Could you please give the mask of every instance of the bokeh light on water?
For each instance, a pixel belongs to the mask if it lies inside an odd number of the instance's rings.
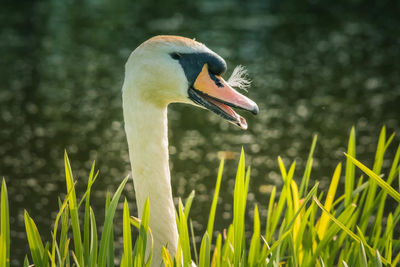
[[[0,12],[0,176],[6,177],[10,197],[13,265],[20,264],[27,250],[23,221],[23,209],[27,210],[37,223],[41,232],[48,240],[57,209],[57,195],[64,196],[63,151],[68,150],[80,193],[84,190],[87,176],[93,159],[100,169],[100,176],[93,188],[92,203],[100,221],[106,192],[114,190],[130,169],[122,117],[121,98],[124,64],[131,51],[144,40],[156,34],[173,34],[196,38],[227,59],[230,74],[236,64],[246,65],[253,83],[247,95],[260,105],[260,114],[256,117],[245,113],[250,129],[244,132],[211,113],[189,106],[174,104],[169,109],[170,156],[174,196],[185,197],[194,189],[197,195],[191,212],[196,234],[204,230],[217,171],[219,151],[228,151],[233,159],[226,163],[216,229],[222,230],[231,218],[233,182],[239,151],[243,145],[252,168],[252,175],[248,206],[261,202],[263,215],[272,184],[282,186],[276,159],[281,154],[286,164],[297,160],[296,178],[301,177],[313,133],[319,135],[312,178],[320,180],[322,187],[326,186],[337,162],[343,162],[349,128],[355,124],[358,138],[357,154],[363,162],[371,163],[380,127],[385,123],[390,132],[400,132],[399,108],[400,94],[400,38],[399,7],[382,1],[365,5],[360,1],[351,1],[344,6],[316,1],[305,2],[257,1],[171,1],[140,1],[136,3],[121,1],[51,1],[31,2],[10,1],[3,3]],[[124,192],[134,209],[133,186],[131,182]],[[115,224],[122,222],[118,213]]]

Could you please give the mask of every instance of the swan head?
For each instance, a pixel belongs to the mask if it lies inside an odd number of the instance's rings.
[[[227,68],[224,59],[201,43],[191,39],[177,36],[156,36],[143,43],[132,52],[125,66],[125,80],[123,90],[124,94],[133,94],[135,101],[139,100],[146,103],[160,106],[164,106],[174,102],[188,103],[205,108],[213,112],[243,129],[247,129],[247,123],[245,119],[234,111],[233,108],[243,109],[257,115],[258,111],[257,104],[231,87],[222,77]]]

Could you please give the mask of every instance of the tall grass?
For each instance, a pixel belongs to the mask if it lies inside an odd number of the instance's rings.
[[[400,179],[400,145],[398,147],[387,175],[382,173],[385,152],[393,140],[393,135],[387,138],[385,126],[383,127],[378,142],[373,168],[369,168],[356,159],[356,135],[353,127],[350,133],[347,152],[344,156],[346,163],[344,167],[340,162],[335,169],[327,192],[319,191],[317,182],[309,187],[315,148],[317,140],[315,136],[299,186],[295,179],[296,161],[285,167],[282,158],[277,158],[283,184],[279,194],[274,186],[267,204],[268,210],[266,218],[260,218],[258,206],[248,207],[246,202],[250,179],[250,167],[246,168],[244,152],[241,153],[234,188],[233,221],[224,229],[213,230],[224,164],[222,159],[219,169],[207,226],[199,248],[190,243],[190,235],[194,236],[190,219],[190,211],[194,197],[193,191],[184,203],[179,200],[176,218],[179,232],[178,253],[171,256],[167,247],[163,247],[162,252],[164,264],[168,267],[192,266],[192,259],[199,266],[309,266],[397,266],[400,260],[400,239],[394,236],[395,229],[399,227],[400,213],[400,192],[391,186],[395,179]],[[91,188],[97,177],[93,165],[89,176],[87,188],[79,202],[75,190],[75,183],[68,158],[65,153],[65,169],[67,194],[63,201],[59,200],[59,211],[56,217],[51,241],[44,243],[34,221],[26,210],[24,216],[27,238],[30,249],[29,255],[25,259],[24,266],[28,266],[32,263],[36,266],[113,266],[117,261],[122,266],[150,266],[153,251],[151,230],[148,225],[150,203],[146,202],[141,219],[130,216],[128,202],[124,201],[122,218],[114,218],[115,212],[128,177],[124,179],[112,197],[108,196],[106,200],[106,214],[101,233],[90,205]],[[6,185],[4,179],[1,190],[0,253],[0,267],[10,265],[10,243],[8,205]],[[123,220],[123,257],[118,261],[114,257],[114,241],[113,220]],[[245,214],[249,209],[253,209],[252,236],[248,241],[245,237],[246,219]],[[343,194],[337,191],[340,179],[344,179],[345,187]],[[138,232],[136,240],[132,240],[132,225]],[[261,229],[261,219],[265,220],[265,229]],[[392,207],[388,205],[388,200],[398,204]],[[150,247],[151,254],[146,256],[146,247]]]

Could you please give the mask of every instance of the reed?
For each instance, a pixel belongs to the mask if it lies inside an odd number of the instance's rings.
[[[190,219],[190,210],[195,196],[193,191],[184,204],[180,199],[176,215],[179,234],[178,253],[172,256],[165,246],[162,251],[164,264],[168,267],[190,267],[194,259],[196,266],[232,266],[236,267],[277,266],[397,266],[400,260],[400,240],[394,236],[395,229],[399,227],[400,213],[400,193],[392,185],[396,179],[400,179],[400,145],[398,147],[387,175],[382,170],[386,152],[393,139],[393,135],[387,137],[383,126],[378,142],[373,169],[369,168],[356,159],[356,136],[354,128],[351,129],[347,153],[344,154],[345,167],[339,163],[333,173],[328,192],[319,191],[317,181],[311,188],[309,184],[317,138],[314,137],[305,169],[298,185],[295,181],[296,162],[286,167],[279,156],[278,163],[282,178],[283,186],[278,195],[276,186],[271,191],[265,223],[265,229],[261,229],[261,220],[257,205],[249,208],[246,203],[250,179],[250,167],[246,168],[244,151],[241,152],[234,188],[233,219],[223,233],[213,229],[224,165],[223,159],[220,165],[206,231],[203,235],[199,251],[189,238],[193,233]],[[152,258],[152,236],[148,224],[150,210],[147,200],[140,220],[130,215],[128,202],[124,201],[122,218],[115,218],[115,212],[128,177],[123,180],[112,197],[108,196],[106,200],[106,215],[102,227],[102,233],[98,235],[98,225],[90,205],[91,188],[97,177],[94,164],[89,175],[87,188],[79,202],[75,190],[75,183],[67,154],[64,156],[67,194],[63,201],[59,200],[59,211],[55,219],[51,241],[44,243],[34,221],[26,210],[24,216],[27,238],[30,249],[23,266],[28,266],[32,263],[36,266],[114,266],[114,220],[123,220],[123,255],[119,261],[121,266],[150,266]],[[10,265],[10,232],[6,183],[3,178],[1,190],[0,219],[0,267]],[[253,209],[252,235],[249,241],[245,239],[246,213],[249,209]],[[345,187],[343,194],[337,191],[340,179],[344,179]],[[389,198],[398,204],[393,207],[387,205]],[[132,240],[132,231],[138,231],[136,239]],[[151,255],[146,255],[146,247],[150,247]]]

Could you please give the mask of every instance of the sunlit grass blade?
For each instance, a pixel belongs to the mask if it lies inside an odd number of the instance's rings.
[[[163,262],[165,266],[166,267],[173,267],[174,265],[171,257],[167,249],[163,246],[162,249],[162,254]]]
[[[195,192],[196,191],[192,190],[187,199],[185,203],[184,210],[184,211],[186,218],[189,218],[189,215],[192,203],[195,196]]]
[[[259,206],[255,205],[254,210],[254,219],[253,234],[251,239],[248,257],[248,265],[249,267],[256,266],[256,264],[259,258],[261,236],[260,231],[260,221],[259,216],[258,207]]]
[[[83,261],[83,256],[82,241],[79,221],[77,201],[75,192],[74,179],[72,173],[71,167],[68,156],[65,150],[64,157],[65,170],[66,180],[67,192],[72,192],[69,195],[68,199],[70,215],[73,234],[74,250],[78,263],[83,266],[84,262]]]
[[[94,213],[91,207],[90,208],[90,213],[89,211],[90,219],[90,227],[91,231],[90,238],[91,236],[90,245],[89,265],[91,267],[93,267],[97,266],[97,260],[98,244],[97,229],[95,217]]]
[[[215,218],[216,209],[217,205],[220,188],[220,187],[224,165],[224,159],[221,159],[218,171],[217,181],[216,182],[214,194],[209,214],[209,217],[207,227],[208,236],[210,240],[210,243],[212,243],[213,234],[213,230]]]
[[[392,257],[392,249],[393,231],[393,218],[392,213],[389,213],[388,217],[387,218],[386,231],[383,237],[383,240],[384,244],[381,244],[381,248],[382,246],[385,250],[385,258],[387,259],[391,259]]]
[[[383,217],[386,201],[387,195],[386,191],[382,190],[378,195],[375,202],[376,204],[373,206],[378,206],[378,209],[376,213],[376,217],[372,232],[375,240],[374,239],[373,247],[376,249],[378,245],[378,241],[380,240],[380,236],[382,231],[382,224],[381,224]],[[400,149],[400,145],[399,145],[396,153],[390,170],[389,175],[386,181],[387,184],[391,185],[391,184],[399,170]]]
[[[309,181],[311,173],[313,161],[313,156],[317,141],[318,137],[319,136],[315,135],[314,134],[312,144],[310,150],[306,164],[306,167],[304,172],[303,177],[301,181],[299,192],[299,196],[301,197],[305,195],[308,188]]]
[[[131,232],[131,228],[129,210],[128,204],[126,198],[125,199],[124,203],[123,216],[123,236],[124,256],[124,264],[127,266],[131,266],[133,265],[132,254],[132,245]]]
[[[77,265],[75,266],[80,267],[79,261],[78,260],[74,252],[75,251],[71,251],[71,256],[73,260],[74,264],[74,266]]]
[[[44,250],[44,248],[43,243],[37,228],[34,222],[30,216],[29,215],[27,211],[25,211],[24,214],[24,218],[26,230],[27,237],[31,253],[32,258],[35,265],[36,266],[48,266],[48,261],[47,263],[43,262],[42,261]]]
[[[392,266],[399,266],[397,265],[400,261],[400,251],[394,259],[392,263]]]
[[[345,232],[340,232],[341,228],[337,224],[333,223],[329,225],[329,226],[324,234],[323,238],[319,241],[314,252],[313,260],[315,260],[317,256],[322,254],[326,260],[327,264],[330,262],[337,257],[336,253],[338,252],[338,246],[332,246],[332,241],[336,235],[338,244],[344,244],[338,242],[343,242],[347,236]],[[336,220],[340,222],[348,228],[351,226],[353,217],[356,209],[356,205],[354,203],[346,207],[342,213],[338,216]],[[331,263],[327,265],[331,265],[334,263]]]
[[[336,168],[332,177],[330,186],[326,198],[324,207],[328,212],[331,210],[334,199],[339,181],[341,173],[341,163],[339,163]],[[319,238],[322,240],[325,232],[328,226],[329,220],[329,216],[325,213],[324,212],[321,216],[319,223],[317,233],[318,231]]]
[[[229,262],[233,264],[234,257],[233,252],[234,250],[233,245],[234,231],[232,223],[228,228],[227,232],[224,233],[225,238],[225,242],[222,249],[222,254],[221,259],[222,257],[222,264]]]
[[[354,188],[355,172],[355,167],[354,165],[348,157],[346,161],[345,182],[345,195],[344,193],[345,199],[345,206],[348,206],[352,201],[352,193]],[[356,157],[356,135],[354,125],[351,129],[348,144],[348,148],[347,153],[354,158]]]
[[[182,247],[183,265],[184,267],[191,266],[191,259],[190,244],[186,217],[183,210],[183,205],[181,200],[179,200],[179,205],[178,209],[179,215],[179,223],[178,227],[179,233],[179,240]]]
[[[29,261],[27,256],[25,256],[24,260],[23,267],[29,267],[30,266]]]
[[[236,176],[234,192],[234,208],[233,215],[234,243],[233,245],[235,253],[234,254],[234,265],[239,266],[241,259],[241,254],[242,248],[244,244],[243,239],[244,241],[244,230],[245,200],[247,197],[246,187],[245,172],[245,161],[243,147],[240,158],[237,172]]]
[[[209,267],[210,265],[210,247],[211,247],[209,238],[208,237],[208,232],[206,232],[203,237],[201,244],[199,258],[199,267]]]
[[[364,247],[363,243],[361,241],[359,244],[359,263],[360,265],[358,266],[364,267],[368,267],[368,261]]]
[[[196,244],[196,239],[195,241],[196,235],[195,237],[194,231],[192,219],[189,220],[190,229],[190,233],[192,237],[191,239],[192,241],[192,246],[194,254],[195,259],[195,263],[198,265],[199,264],[198,259],[198,254]]]
[[[266,233],[266,241],[271,242],[276,228],[279,220],[283,211],[283,209],[286,203],[286,201],[289,201],[290,196],[290,192],[291,191],[286,188],[291,185],[287,183],[287,173],[282,160],[279,156],[278,161],[284,183],[284,186],[281,191],[277,206],[273,209],[273,213],[270,214],[272,215],[268,215],[268,221],[270,218],[271,222],[267,222],[267,226],[270,226]],[[271,206],[271,202],[270,200],[270,204]],[[271,196],[272,198],[272,193]]]
[[[331,214],[326,210],[316,197],[314,197],[314,200],[317,204],[329,217],[332,221],[336,224],[344,231],[353,239],[359,242],[363,241],[362,240],[348,228],[342,223],[338,220]],[[368,247],[369,250],[374,250],[368,244],[364,243],[364,246]],[[382,258],[382,262],[386,264],[388,264],[388,262],[386,259]]]
[[[50,259],[51,259],[51,264],[52,266],[56,266],[55,257],[57,255],[55,255],[57,243],[57,241],[56,236],[57,238],[57,232],[59,221],[64,212],[64,211],[68,204],[68,199],[71,192],[69,192],[64,200],[64,201],[61,206],[58,213],[57,212],[56,219],[54,225],[53,235],[52,242],[52,251]],[[69,214],[65,215],[68,216],[68,215]]]
[[[214,252],[212,259],[211,266],[214,267],[220,267],[221,265],[221,255],[222,251],[221,250],[222,238],[221,234],[218,234],[215,247]]]
[[[368,223],[368,219],[373,211],[375,198],[377,187],[377,180],[373,179],[370,175],[368,175],[371,179],[368,188],[368,193],[365,202],[364,207],[361,218],[360,227],[365,233]],[[380,174],[386,148],[386,128],[384,125],[381,130],[376,151],[375,155],[375,159],[373,167],[371,173],[375,173],[376,177]],[[353,160],[351,161],[360,168]],[[350,155],[348,158],[353,159]],[[383,181],[382,179],[379,180]]]
[[[382,260],[380,254],[378,250],[376,250],[376,254],[373,260],[373,265],[376,267],[382,267]]]
[[[114,228],[112,227],[110,232],[110,236],[108,239],[108,244],[106,244],[106,263],[107,267],[113,267],[114,265]],[[111,193],[107,192],[106,199],[105,215],[107,218],[107,214],[111,203],[111,199],[110,194]]]
[[[275,202],[276,187],[274,186],[272,189],[269,201],[267,216],[266,222],[265,239],[267,240],[271,240],[273,235],[272,224],[272,218],[273,206]]]
[[[10,229],[9,210],[8,195],[6,183],[4,178],[3,178],[1,187],[0,206],[1,219],[0,222],[0,267],[10,267]]]
[[[42,263],[44,263],[44,266],[49,266],[49,254],[50,256],[49,249],[49,244],[47,241],[46,243],[43,254],[42,259]]]
[[[85,198],[85,202],[84,223],[84,240],[83,244],[84,254],[84,260],[86,265],[88,265],[89,261],[90,249],[90,235],[89,237],[90,231],[89,225],[90,223],[90,198],[91,188],[94,182],[94,181],[98,175],[98,172],[94,175],[95,162],[93,162],[89,176],[88,181],[88,183],[84,198]]]
[[[376,174],[360,162],[349,155],[345,154],[347,157],[351,159],[351,161],[365,173],[373,180],[383,189],[398,202],[400,203],[400,193],[398,192],[394,189],[381,178]]]
[[[68,237],[69,223],[69,208],[67,204],[64,210],[64,211],[61,215],[61,229],[59,241],[58,245],[56,241],[56,243],[58,246],[60,254],[59,264],[60,266],[64,266],[65,261],[68,256],[68,251],[69,241]],[[60,210],[63,204],[59,199],[59,204]],[[64,201],[65,201],[69,198],[65,197]]]
[[[296,182],[293,180],[292,180],[290,185],[292,198],[293,204],[293,211],[295,214],[299,210],[301,203],[300,203],[298,190]],[[300,216],[296,216],[298,217],[295,220],[293,230],[293,242],[296,243],[296,241],[298,233],[299,227],[300,229],[301,220]]]
[[[296,161],[294,161],[291,165],[287,174],[285,181],[284,180],[285,184],[283,190],[285,190],[287,195],[286,202],[287,207],[285,215],[286,222],[292,219],[295,212],[294,210],[294,206],[292,193],[291,186],[293,178],[296,165]]]
[[[147,250],[147,246],[150,245],[146,242],[151,239],[149,258],[148,256],[148,261],[146,265],[151,263],[152,259],[153,248],[153,244],[151,232],[149,228],[150,211],[150,207],[149,198],[146,198],[145,204],[144,205],[140,223],[139,236],[140,241],[141,240],[143,250],[141,255],[138,255],[142,257],[142,262],[146,262],[145,255]]]
[[[109,207],[107,210],[105,220],[101,237],[99,253],[98,266],[101,267],[105,266],[106,262],[106,254],[107,256],[106,250],[107,252],[109,242],[110,242],[113,224],[113,220],[115,212],[120,196],[125,185],[128,180],[129,176],[127,176],[122,182],[114,194]]]

